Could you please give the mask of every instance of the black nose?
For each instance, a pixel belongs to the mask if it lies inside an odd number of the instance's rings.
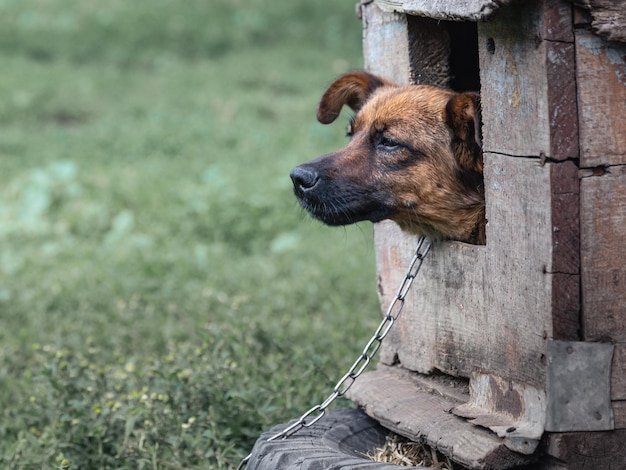
[[[305,192],[313,188],[319,181],[320,177],[317,171],[309,167],[299,166],[291,171],[290,176],[293,182],[294,188],[296,192],[300,194]]]

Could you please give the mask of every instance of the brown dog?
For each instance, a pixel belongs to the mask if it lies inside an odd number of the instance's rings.
[[[403,230],[435,239],[451,239],[477,244],[485,244],[485,210],[482,172],[483,168],[480,134],[479,95],[472,93],[457,93],[437,87],[422,85],[399,87],[384,79],[365,72],[351,72],[336,79],[322,96],[317,113],[318,120],[325,125],[334,122],[345,103],[356,112],[348,128],[350,142],[342,149],[297,167],[291,173],[295,193],[301,205],[314,217],[329,225],[344,225],[366,220],[377,222],[387,218],[395,221]]]

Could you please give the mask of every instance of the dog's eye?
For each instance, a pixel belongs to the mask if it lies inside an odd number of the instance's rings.
[[[378,145],[384,149],[385,150],[390,151],[398,149],[401,145],[399,143],[387,137],[382,136]]]

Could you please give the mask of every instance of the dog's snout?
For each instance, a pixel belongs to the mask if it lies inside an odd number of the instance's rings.
[[[318,182],[320,178],[319,173],[315,170],[309,167],[303,166],[299,166],[291,171],[290,176],[293,182],[294,188],[297,192],[302,193],[307,191],[313,188]]]

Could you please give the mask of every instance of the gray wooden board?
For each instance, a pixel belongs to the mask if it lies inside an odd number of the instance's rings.
[[[438,369],[453,375],[464,375],[481,364],[477,357],[487,355],[487,350],[477,356],[473,343],[474,339],[482,336],[481,331],[485,323],[483,297],[483,275],[485,247],[448,242],[436,244],[429,254],[407,300],[406,306],[396,326],[392,329],[381,350],[381,361],[389,365],[399,361],[409,369],[425,373]],[[379,293],[382,305],[387,305],[393,298],[404,274],[402,267],[409,262],[416,238],[405,234],[392,222],[384,222],[376,225],[375,236],[379,282]]]
[[[613,401],[612,403],[614,422],[615,429],[626,429],[626,401],[621,400],[619,401]]]
[[[409,85],[410,73],[407,21],[406,16],[402,14],[383,12],[373,3],[362,5],[363,33],[363,51],[366,67],[369,72],[380,75],[391,80],[400,85]]]
[[[580,432],[551,434],[548,438],[547,451],[564,465],[556,468],[566,470],[623,470],[626,459],[626,447],[624,443],[626,439],[626,429],[616,431]],[[538,469],[544,469],[541,465]]]
[[[381,361],[389,365],[399,361],[409,369],[424,373],[439,370],[452,375],[468,377],[476,368],[541,388],[545,378],[544,356],[545,340],[552,335],[551,305],[552,301],[552,231],[550,208],[544,203],[550,200],[550,176],[552,164],[541,165],[538,159],[511,158],[495,154],[485,154],[485,184],[490,196],[487,207],[487,247],[448,242],[435,244],[427,258],[408,298],[406,308],[382,349]],[[392,222],[377,224],[375,234],[380,295],[383,306],[390,302],[403,275],[403,266],[408,262],[415,238],[402,233]]]
[[[594,31],[598,34],[612,41],[626,41],[626,0],[574,0],[575,3],[581,5],[590,10],[593,20],[592,22]]]
[[[611,369],[611,400],[617,400],[626,401],[626,343],[620,342],[615,345]]]
[[[502,470],[514,467],[528,461],[528,457],[511,451],[504,446],[503,440],[487,430],[474,426],[465,420],[449,413],[450,409],[459,403],[449,397],[424,389],[424,382],[413,380],[410,373],[401,368],[382,367],[375,371],[366,373],[355,382],[349,393],[350,399],[364,408],[367,413],[395,432],[418,442],[422,441],[470,469],[497,469]]]
[[[520,4],[513,8],[508,8],[501,13],[507,17],[499,21],[478,24],[480,41],[490,40],[494,47],[480,49],[481,91],[481,98],[483,109],[483,142],[485,150],[507,154],[525,156],[532,155],[549,154],[550,146],[550,138],[546,89],[547,85],[544,68],[545,60],[545,44],[536,40],[536,27],[539,17],[533,9],[529,9]]]
[[[601,340],[626,343],[626,166],[615,166],[598,175],[584,173],[581,182],[581,230],[583,305],[583,328],[585,339],[591,341]]]
[[[484,21],[500,10],[506,13],[510,0],[499,1],[493,0],[375,0],[382,9],[442,20]],[[626,42],[626,0],[569,0],[574,4],[579,5],[589,10],[592,18],[592,25],[595,33],[612,41]]]
[[[483,141],[485,150],[515,156],[545,156],[558,159],[577,157],[577,117],[574,68],[574,52],[570,26],[569,33],[563,26],[564,18],[571,22],[571,12],[568,5],[561,2],[547,2],[532,1],[514,4],[502,10],[495,21],[478,24],[481,79],[481,98],[483,106]]]
[[[441,20],[463,20],[476,21],[483,20],[494,14],[502,5],[507,3],[511,0],[403,0],[375,0],[380,7],[388,11],[396,11],[406,13],[412,15],[423,16]]]
[[[487,242],[486,277],[484,286],[487,304],[488,320],[482,337],[474,340],[488,343],[490,353],[485,365],[486,369],[498,375],[542,388],[545,380],[545,340],[553,336],[551,308],[553,295],[553,259],[551,199],[551,168],[557,164],[547,163],[542,166],[538,159],[513,158],[496,154],[486,153],[485,158],[485,183],[487,202]]]
[[[504,443],[507,448],[528,455],[533,454],[536,450],[543,434],[546,420],[545,406],[546,398],[545,391],[490,374],[477,372],[472,375],[470,382],[470,398],[468,402],[455,407],[452,411],[456,415],[471,419],[472,424],[488,428],[504,439]]]
[[[576,34],[577,81],[580,122],[580,137],[581,167],[593,167],[601,165],[626,164],[626,44],[606,41],[585,30],[578,30]]]

